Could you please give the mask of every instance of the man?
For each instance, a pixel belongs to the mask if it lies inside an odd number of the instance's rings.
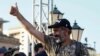
[[[38,43],[34,46],[35,56],[48,56],[42,44],[43,43]]]
[[[51,35],[44,35],[44,33],[42,33],[35,29],[35,27],[28,22],[22,15],[19,11],[17,6],[15,7],[12,6],[10,14],[17,17],[17,18],[22,24],[29,32],[29,33],[33,35],[43,43],[45,43],[46,46],[48,50],[49,55],[54,56],[88,56],[88,54],[87,50],[84,46],[84,45],[81,44],[81,43],[70,39],[71,29],[72,29],[70,23],[67,19],[59,19],[52,25],[47,28],[52,28],[53,30],[53,34]]]
[[[3,55],[6,56],[11,56],[18,50],[20,49],[16,48],[8,48],[7,52]]]
[[[3,48],[0,48],[0,56],[4,56],[4,55],[7,51],[5,47],[1,47]]]
[[[22,52],[18,52],[20,53],[17,53],[13,56],[27,56]]]

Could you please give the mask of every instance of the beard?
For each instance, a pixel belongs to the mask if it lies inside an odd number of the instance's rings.
[[[61,45],[64,41],[64,37],[62,37],[57,35],[56,34],[55,39],[56,44]]]
[[[60,50],[59,49],[62,45],[64,41],[63,41],[62,37],[58,36],[59,37],[56,36],[55,38],[56,46],[57,44],[55,53],[58,54]]]
[[[56,39],[55,41],[57,45],[61,46],[63,42],[61,39]]]
[[[64,42],[65,38],[60,36],[61,35],[56,35],[50,34],[49,36],[53,37],[57,45],[60,45]]]

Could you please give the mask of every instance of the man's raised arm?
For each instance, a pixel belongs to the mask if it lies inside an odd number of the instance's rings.
[[[36,37],[36,38],[44,43],[44,34],[35,29],[35,27],[26,20],[19,11],[17,6],[15,7],[12,6],[11,9],[10,14],[17,17],[17,18],[22,24],[25,28],[27,31],[28,29],[28,32]]]

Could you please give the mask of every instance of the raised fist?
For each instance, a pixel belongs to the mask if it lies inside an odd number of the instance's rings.
[[[12,6],[11,9],[10,14],[14,16],[18,16],[16,15],[20,14],[18,8],[16,4],[16,7]]]

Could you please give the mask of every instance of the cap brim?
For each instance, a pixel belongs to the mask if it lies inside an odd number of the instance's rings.
[[[48,26],[48,28],[57,28],[61,26],[59,24],[56,24]]]

